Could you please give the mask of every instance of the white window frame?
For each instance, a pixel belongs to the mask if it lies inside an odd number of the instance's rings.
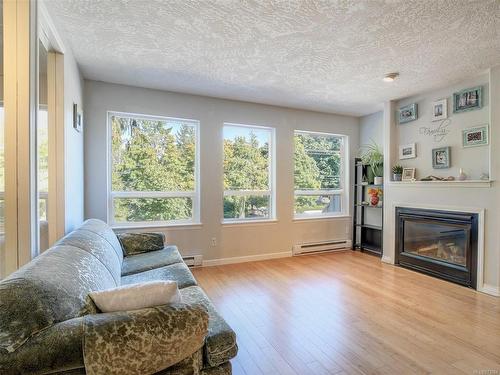
[[[294,189],[293,206],[292,212],[295,220],[310,219],[327,218],[344,217],[348,215],[349,199],[349,156],[349,137],[346,135],[339,134],[305,130],[294,130],[293,135],[294,139],[297,134],[303,134],[316,135],[328,137],[335,137],[342,138],[342,143],[340,151],[339,151],[341,159],[340,174],[340,184],[341,188],[337,189],[322,189],[308,190]],[[322,195],[341,195],[341,208],[340,212],[330,213],[308,214],[299,214],[295,213],[295,199],[299,196],[319,196]],[[295,160],[292,161],[295,165]]]
[[[265,218],[224,218],[224,211],[222,214],[222,224],[242,224],[256,222],[276,221],[276,187],[275,148],[275,128],[266,126],[224,122],[222,127],[228,126],[245,128],[269,131],[270,135],[269,144],[269,163],[268,167],[269,179],[269,189],[265,190],[223,190],[223,198],[227,196],[269,196],[269,215]],[[222,156],[224,160],[224,131],[222,131]],[[222,176],[224,179],[224,170]]]
[[[107,180],[108,201],[107,218],[108,224],[114,228],[127,227],[135,227],[139,228],[148,227],[161,227],[191,225],[200,225],[200,149],[199,145],[200,141],[200,124],[199,120],[163,116],[159,115],[149,115],[126,112],[114,111],[107,111],[107,140],[108,144],[107,161]],[[112,140],[111,117],[114,116],[126,117],[145,120],[174,121],[182,121],[191,123],[195,129],[195,170],[194,174],[195,184],[195,191],[112,191]],[[115,198],[183,198],[185,197],[191,198],[192,202],[192,218],[188,219],[161,221],[144,221],[122,222],[116,222],[114,216],[114,207],[113,202]]]

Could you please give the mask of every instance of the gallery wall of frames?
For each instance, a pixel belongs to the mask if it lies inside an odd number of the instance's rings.
[[[398,146],[398,158],[394,163],[403,166],[402,181],[418,180],[423,181],[489,180],[490,169],[489,156],[490,133],[489,98],[489,86],[488,75],[485,74],[446,88],[405,99],[396,104],[396,122]]]

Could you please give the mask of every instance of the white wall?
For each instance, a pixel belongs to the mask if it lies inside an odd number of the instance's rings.
[[[85,80],[85,217],[107,219],[106,155],[106,123],[108,110],[195,119],[200,121],[201,143],[201,226],[159,229],[167,233],[168,242],[177,245],[183,254],[203,254],[205,260],[290,252],[293,244],[318,240],[350,239],[351,218],[293,221],[293,130],[297,129],[344,134],[349,137],[351,161],[358,150],[359,118],[289,109],[270,106],[181,94]],[[222,225],[222,126],[224,122],[262,125],[276,128],[277,182],[277,222],[236,225]],[[217,245],[211,247],[211,240],[215,236]]]
[[[412,143],[416,143],[417,149],[417,158],[402,160],[398,162],[405,167],[416,167],[417,179],[430,175],[445,177],[450,176],[458,176],[460,167],[472,179],[479,179],[482,173],[489,173],[489,147],[484,147],[462,148],[462,129],[489,123],[490,108],[488,75],[485,74],[437,91],[426,93],[399,101],[397,108],[413,103],[418,103],[418,120],[396,126],[399,141],[399,145]],[[483,104],[482,109],[453,114],[452,94],[466,88],[474,87],[483,85]],[[432,148],[451,146],[451,169],[432,169]],[[433,101],[448,97],[448,119],[440,121],[432,122],[431,118]],[[442,139],[422,134],[424,128],[437,129],[441,124],[450,132]]]
[[[364,116],[360,118],[360,145],[370,144],[373,141],[381,147],[383,147],[383,111],[379,111],[369,115]]]
[[[82,109],[83,103],[83,80],[76,62],[70,50],[66,49],[64,55],[64,121],[65,129],[64,133],[65,147],[65,231],[69,232],[82,223],[84,216],[84,153],[83,146],[84,136],[73,128],[73,103],[77,103],[78,107]]]
[[[385,148],[384,160],[386,168],[399,161],[396,146],[401,142],[412,142],[415,136],[420,146],[420,156],[410,163],[404,164],[416,166],[421,171],[420,176],[428,174],[443,175],[457,175],[459,166],[465,167],[472,178],[478,177],[480,172],[488,167],[488,150],[491,149],[491,170],[493,179],[499,175],[498,151],[500,147],[500,106],[495,103],[500,103],[500,67],[491,69],[490,75],[483,76],[437,91],[406,99],[400,103],[390,102],[385,104],[384,121],[384,132]],[[454,208],[464,211],[484,210],[485,214],[483,280],[478,280],[478,289],[492,294],[500,295],[500,214],[498,210],[500,202],[500,186],[497,181],[479,184],[427,183],[391,183],[386,181],[384,193],[384,238],[383,261],[394,263],[395,251],[395,206],[416,205],[431,206],[437,208]],[[437,145],[431,140],[427,140],[424,146],[415,129],[424,124],[430,125],[430,102],[443,97],[451,98],[452,92],[475,85],[479,83],[484,84],[485,109],[452,115],[451,102],[448,109],[452,119],[450,132],[444,141]],[[461,129],[485,122],[490,124],[490,146],[465,149],[461,149]],[[432,170],[430,148],[442,146],[452,145],[452,168],[442,173]],[[401,125],[397,125],[396,110],[400,105],[418,101],[421,120]]]
[[[384,112],[380,111],[361,117],[360,118],[360,146],[366,145],[375,142],[382,150],[384,145],[383,134],[383,120]],[[379,209],[369,209],[364,210],[365,217],[364,219],[366,224],[376,225],[378,226],[382,225],[380,211]],[[369,198],[365,190],[365,199]]]

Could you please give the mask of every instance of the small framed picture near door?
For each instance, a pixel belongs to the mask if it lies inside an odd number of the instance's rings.
[[[83,116],[81,110],[79,110],[78,105],[75,103],[73,103],[73,126],[76,131],[80,132],[82,131],[83,121]]]
[[[434,169],[441,169],[450,168],[451,165],[450,160],[450,147],[443,147],[439,148],[436,148],[432,150],[432,165]]]
[[[407,159],[415,158],[416,156],[416,146],[415,142],[410,144],[402,145],[399,146],[399,158],[400,160]]]
[[[437,121],[442,120],[447,118],[447,100],[446,98],[434,102],[432,108],[432,121]]]

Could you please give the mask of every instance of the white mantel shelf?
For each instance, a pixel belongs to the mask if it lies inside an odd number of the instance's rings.
[[[469,180],[461,181],[455,180],[453,181],[393,181],[387,182],[384,184],[393,187],[411,187],[434,188],[453,187],[476,188],[490,188],[493,181],[487,180]]]

